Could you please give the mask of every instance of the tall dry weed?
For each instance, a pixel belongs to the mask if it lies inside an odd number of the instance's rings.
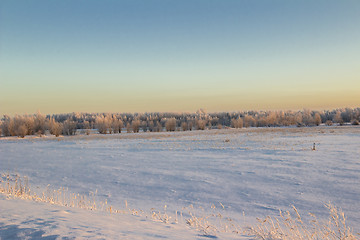
[[[248,232],[256,237],[256,239],[271,240],[313,240],[317,239],[330,240],[355,240],[359,238],[354,235],[351,228],[346,223],[345,213],[340,209],[331,204],[327,204],[326,207],[328,208],[330,215],[328,221],[319,221],[314,214],[309,213],[312,219],[308,224],[304,223],[297,209],[293,206],[294,214],[296,215],[292,216],[289,211],[285,212],[280,211],[280,217],[271,217],[269,216],[264,219],[258,219],[258,225],[249,228]]]

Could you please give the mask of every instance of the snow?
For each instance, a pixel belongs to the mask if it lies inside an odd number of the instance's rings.
[[[131,239],[167,238],[172,239],[203,239],[202,233],[184,223],[190,218],[190,213],[200,217],[221,214],[222,218],[216,217],[208,217],[211,224],[220,230],[230,227],[229,218],[238,225],[243,227],[254,224],[256,217],[262,218],[268,215],[277,216],[279,210],[290,210],[293,204],[305,218],[308,212],[314,213],[318,218],[328,219],[328,211],[323,205],[330,202],[345,212],[348,223],[356,232],[360,232],[360,204],[358,200],[360,196],[360,128],[355,126],[337,127],[322,126],[305,128],[264,128],[232,129],[163,133],[125,133],[110,135],[79,135],[71,137],[52,137],[0,138],[0,160],[2,173],[17,173],[21,176],[28,176],[30,186],[33,191],[43,192],[47,187],[53,189],[66,188],[71,192],[87,195],[96,192],[97,201],[106,201],[116,209],[126,209],[125,200],[131,209],[136,209],[142,212],[139,217],[128,214],[111,214],[107,212],[86,210],[16,199],[7,199],[0,194],[0,237],[7,239],[6,234],[10,233],[27,236],[47,236],[49,240],[57,237],[78,238],[99,238],[112,239],[116,236]],[[151,218],[152,211],[165,213],[172,218],[168,223],[158,222]],[[216,232],[217,237],[223,239],[240,239],[242,235]],[[316,143],[316,151],[312,151],[313,143]],[[178,213],[178,223],[174,222]]]
[[[72,238],[80,239],[204,239],[196,232],[191,230],[185,226],[177,224],[161,224],[130,215],[122,214],[107,214],[103,212],[93,211],[89,211],[73,208],[69,208],[43,203],[37,203],[16,199],[7,200],[0,196],[1,211],[0,222],[0,239],[74,239]]]

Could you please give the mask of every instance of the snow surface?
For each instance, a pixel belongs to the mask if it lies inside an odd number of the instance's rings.
[[[186,132],[122,134],[110,135],[83,135],[56,138],[49,135],[41,138],[29,137],[24,139],[12,138],[0,138],[0,173],[17,173],[22,176],[28,176],[31,189],[40,193],[48,187],[52,189],[67,188],[72,192],[87,195],[91,192],[97,192],[96,198],[118,209],[124,209],[126,200],[129,208],[141,210],[145,213],[140,216],[133,216],[129,214],[111,214],[99,211],[90,211],[16,199],[8,199],[0,194],[0,237],[7,240],[9,236],[45,237],[44,239],[66,238],[143,239],[204,239],[200,232],[188,227],[185,222],[190,212],[200,217],[220,213],[223,219],[215,218],[209,220],[220,230],[230,222],[223,220],[228,217],[241,226],[254,225],[256,217],[278,216],[278,210],[290,210],[293,204],[305,218],[308,212],[314,213],[318,218],[328,219],[328,211],[323,205],[330,202],[345,212],[349,226],[353,227],[355,232],[360,232],[360,128],[355,126],[337,127],[322,126],[307,128],[268,128],[230,129]],[[166,213],[173,219],[168,223],[156,222],[149,217],[154,210],[164,212],[166,207]],[[235,234],[217,233],[217,239],[239,239],[244,236]],[[179,223],[174,225],[177,210],[178,215]],[[316,151],[312,151],[313,143],[316,143]]]
[[[36,203],[19,199],[6,200],[0,195],[1,212],[0,219],[0,239],[73,239],[171,239],[205,239],[199,233],[191,230],[184,225],[176,224],[161,224],[139,217],[123,214],[108,214],[103,212],[93,211],[89,211],[73,208],[69,208],[43,203]]]

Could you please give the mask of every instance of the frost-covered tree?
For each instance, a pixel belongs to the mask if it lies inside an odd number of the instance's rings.
[[[10,136],[15,136],[17,135],[16,128],[16,123],[14,119],[10,119],[8,123],[8,130],[10,134]]]
[[[165,125],[166,132],[167,131],[175,131],[176,129],[176,119],[174,118],[169,118],[171,119],[167,119]]]
[[[147,132],[148,128],[147,124],[148,126],[147,121],[142,121],[141,124],[141,130],[142,128],[143,132]]]
[[[25,118],[21,116],[17,115],[12,119],[11,124],[11,131],[12,136],[18,136],[23,138],[27,133],[27,129],[25,125]]]
[[[311,116],[311,111],[306,109],[305,109],[302,114],[302,123],[306,126],[310,126],[314,125],[314,119],[312,115]]]
[[[138,133],[140,128],[140,125],[141,123],[139,119],[136,119],[132,121],[131,126],[134,133]]]
[[[50,129],[48,122],[52,117],[56,123],[64,124],[68,119],[76,123],[76,129],[86,129],[89,134],[91,128],[97,128],[100,133],[114,133],[121,132],[121,128],[125,125],[128,131],[133,131],[138,132],[140,127],[144,131],[162,131],[164,128],[169,131],[173,131],[169,119],[175,119],[175,129],[189,130],[196,129],[202,130],[206,128],[210,129],[217,126],[217,128],[234,126],[232,119],[237,119],[241,117],[243,121],[243,126],[248,127],[258,127],[293,126],[318,125],[322,122],[327,124],[334,122],[341,125],[348,122],[355,123],[360,121],[360,108],[352,109],[347,108],[328,111],[317,112],[306,110],[296,112],[288,111],[273,111],[269,112],[263,111],[257,112],[257,111],[213,113],[209,114],[205,110],[200,110],[196,113],[159,113],[131,114],[127,113],[109,114],[105,114],[74,113],[54,115],[46,117],[39,112],[33,115],[16,116],[12,117],[6,116],[2,117],[1,131],[3,136],[18,136],[24,135],[24,125],[26,129],[25,135],[40,134],[45,134],[45,131]],[[137,121],[141,121],[138,126]]]
[[[127,132],[127,133],[131,133],[131,128],[132,130],[131,125],[129,121],[126,126]]]
[[[244,118],[243,122],[243,126],[247,128],[249,127],[253,127],[256,126],[256,121],[253,116],[247,115],[245,115]]]
[[[215,116],[210,120],[211,125],[213,126],[217,126],[219,123],[219,118]]]
[[[332,124],[334,123],[330,120],[327,120],[325,123],[325,125],[330,126],[334,125]]]
[[[256,123],[256,127],[263,127],[267,126],[266,118],[263,116],[258,118]]]
[[[295,119],[296,124],[298,127],[303,126],[303,118],[301,113],[299,111],[297,114],[296,112]]]
[[[34,133],[34,117],[25,115],[23,116],[17,115],[12,118],[8,117],[4,117],[4,120],[2,125],[2,129],[5,136],[16,136],[23,137],[27,135],[30,135]],[[46,129],[46,127],[44,124],[43,128]]]
[[[243,122],[242,118],[238,117],[240,118],[234,119],[232,119],[231,122],[231,127],[236,128],[242,128],[243,126]]]
[[[22,137],[20,138],[24,138],[27,132],[27,128],[26,128],[25,124],[22,124],[18,126],[17,129],[17,136]]]
[[[162,128],[162,124],[158,121],[154,121],[156,122],[153,122],[152,127],[152,131],[155,132],[161,132],[163,127]]]
[[[91,129],[90,122],[86,120],[83,122],[83,129],[85,129],[85,133],[86,135],[90,135]]]
[[[353,114],[354,110],[353,112],[350,108],[347,108],[341,111],[341,117],[343,120],[343,122],[351,122],[351,121],[353,118]]]
[[[153,121],[149,121],[148,124],[149,131],[152,132],[154,131],[154,122]]]
[[[317,113],[315,113],[314,117],[314,121],[315,125],[319,126],[321,124],[322,120],[320,115],[317,111]]]
[[[276,126],[277,124],[277,116],[276,112],[270,112],[266,118],[267,127],[268,126]]]
[[[97,116],[95,120],[95,127],[99,130],[97,131],[101,134],[111,133],[111,125],[112,121],[110,117],[101,115],[102,116]]]
[[[340,125],[343,125],[344,123],[344,121],[341,115],[341,113],[339,110],[334,117],[334,120],[332,120]]]
[[[188,130],[188,126],[187,122],[183,122],[182,121],[181,126],[182,131],[187,131]]]
[[[35,120],[34,116],[26,116],[24,120],[24,123],[27,129],[27,133],[25,134],[29,135],[33,135],[35,132]],[[47,128],[45,123],[45,129]]]
[[[41,135],[45,134],[46,126],[46,117],[38,111],[38,113],[34,115],[34,132],[37,134]]]
[[[114,133],[121,133],[122,129],[124,125],[122,120],[121,119],[117,119],[116,117],[114,118],[113,119],[111,125],[111,127]]]
[[[201,119],[197,119],[195,123],[196,125],[196,129],[199,130],[205,130],[206,122],[206,121]]]
[[[62,132],[63,128],[62,124],[57,122],[56,122],[54,118],[50,118],[49,123],[48,121],[48,126],[50,133],[51,134],[57,136],[55,137],[59,137]]]
[[[1,126],[2,132],[4,136],[11,136],[9,128],[9,126],[11,119],[9,116],[5,115],[2,122]]]
[[[76,126],[76,122],[69,118],[69,119],[66,120],[63,124],[63,134],[66,135],[75,135],[77,130]]]
[[[194,126],[193,121],[189,121],[191,122],[188,122],[188,130],[191,131],[193,130],[193,124]]]
[[[162,132],[163,130],[163,125],[159,122],[161,121],[157,121],[156,126],[156,131],[158,132]]]

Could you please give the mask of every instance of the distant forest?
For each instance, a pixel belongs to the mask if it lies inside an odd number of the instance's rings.
[[[235,112],[208,113],[201,109],[194,113],[102,113],[72,113],[64,114],[44,115],[39,112],[33,115],[17,115],[13,117],[3,116],[0,122],[0,136],[16,136],[23,137],[27,135],[43,135],[49,133],[56,136],[65,135],[74,135],[78,132],[85,134],[91,134],[95,130],[101,134],[107,134],[127,132],[135,132],[185,131],[228,128],[257,127],[271,127],[294,126],[300,127],[309,126],[316,126],[323,124],[330,126],[334,124],[339,125],[350,124],[359,125],[360,117],[360,108],[346,108],[327,111],[312,111],[308,110],[298,111],[257,111]]]

